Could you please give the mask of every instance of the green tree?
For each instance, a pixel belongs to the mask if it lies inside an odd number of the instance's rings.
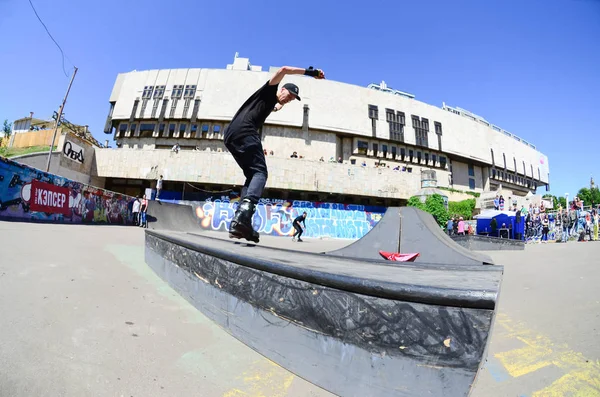
[[[600,204],[600,190],[596,187],[592,188],[581,188],[578,192],[577,196],[584,202],[584,206],[590,206],[590,205],[594,206]]]
[[[420,201],[420,197],[416,196],[414,196],[410,198],[407,203],[407,206],[412,207],[416,207],[424,211],[425,211],[425,204]]]
[[[12,123],[9,123],[7,119],[5,119],[3,125],[3,130],[2,128],[5,137],[9,137],[11,135],[12,129]]]
[[[428,197],[425,203],[426,211],[433,215],[437,222],[440,226],[445,227],[445,226],[450,218],[450,216],[445,204],[444,199],[441,195],[435,194]]]
[[[461,216],[466,220],[472,219],[473,212],[475,208],[476,203],[476,199],[469,199],[456,202],[448,202],[448,207],[449,217],[456,216]]]
[[[441,195],[436,194],[427,197],[425,203],[420,202],[420,197],[416,196],[411,197],[408,201],[407,206],[417,207],[422,210],[431,214],[440,226],[445,227],[448,220],[450,218],[445,206],[444,201]]]
[[[411,197],[407,202],[407,206],[417,207],[422,210],[431,214],[440,226],[445,227],[447,222],[450,217],[448,212],[444,204],[444,200],[442,196],[437,194],[427,197],[425,203],[421,203],[420,197],[416,196]]]
[[[438,194],[434,194],[434,195],[427,197],[425,204],[425,211],[430,213],[436,220],[438,224],[444,228],[447,222],[450,218],[448,211],[445,206],[443,197]]]

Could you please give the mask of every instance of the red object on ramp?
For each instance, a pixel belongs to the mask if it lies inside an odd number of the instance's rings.
[[[394,253],[382,251],[380,249],[379,253],[382,257],[388,260],[394,261],[407,262],[412,262],[421,254],[417,253],[408,253],[404,254],[400,253]]]

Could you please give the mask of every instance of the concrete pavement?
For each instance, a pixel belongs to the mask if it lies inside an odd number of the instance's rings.
[[[226,396],[328,396],[332,395],[284,370],[236,340],[201,314],[160,280],[144,263],[142,228],[114,226],[53,225],[0,222],[0,384],[0,396]],[[598,291],[600,243],[571,243],[528,246],[524,252],[488,252],[497,262],[506,265],[498,318],[492,336],[488,362],[479,377],[472,396],[559,396],[563,395],[600,396],[600,342],[600,295]],[[260,244],[292,249],[327,251],[345,245],[351,241],[305,239],[306,243],[295,243],[286,238],[264,237]]]

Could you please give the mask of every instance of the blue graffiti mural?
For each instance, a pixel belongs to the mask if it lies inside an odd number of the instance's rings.
[[[253,227],[260,233],[279,236],[291,236],[294,231],[292,224],[294,218],[305,212],[307,212],[305,237],[321,238],[325,237],[351,239],[357,239],[362,237],[372,229],[386,211],[386,207],[322,202],[298,201],[263,199],[258,203],[253,220]],[[178,201],[193,206],[203,228],[210,230],[227,231],[238,204],[238,200],[232,200],[226,196],[201,202]]]

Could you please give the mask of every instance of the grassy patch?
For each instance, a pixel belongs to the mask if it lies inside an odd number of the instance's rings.
[[[0,156],[8,158],[27,154],[34,153],[42,152],[46,152],[50,150],[50,146],[34,146],[32,147],[22,148],[6,147],[0,148]],[[56,146],[52,149],[56,151]]]

